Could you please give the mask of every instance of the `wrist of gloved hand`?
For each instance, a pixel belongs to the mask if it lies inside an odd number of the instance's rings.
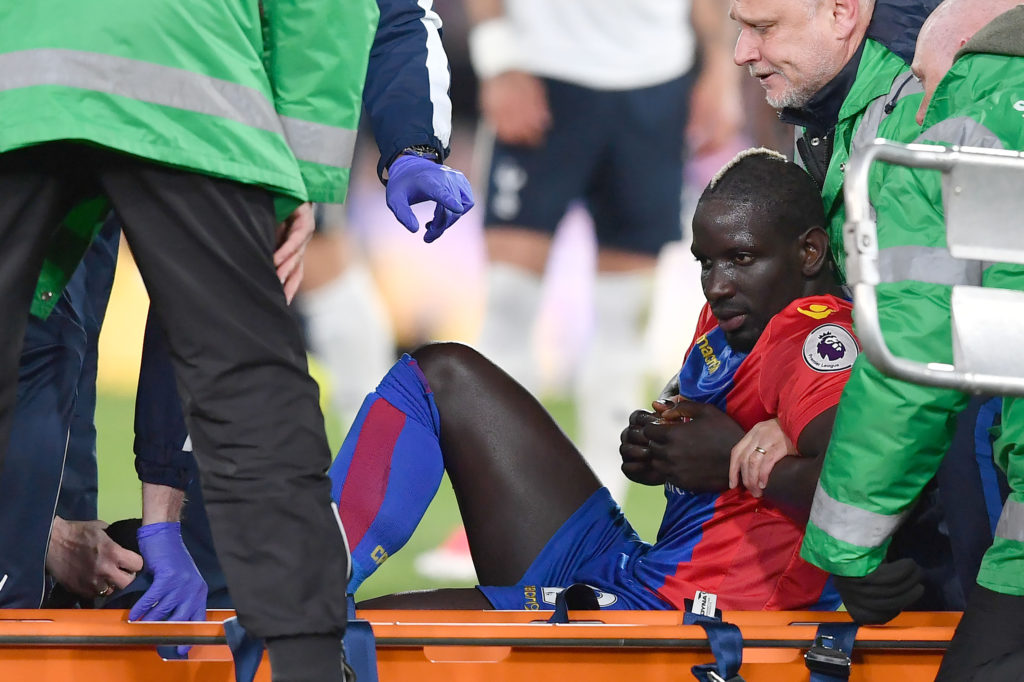
[[[411,232],[418,232],[419,223],[411,208],[415,204],[426,201],[436,201],[433,219],[427,223],[424,241],[428,243],[436,239],[474,205],[472,190],[468,181],[461,172],[420,155],[402,154],[390,164],[385,197],[388,206],[399,221]]]
[[[883,562],[874,571],[862,577],[834,576],[834,583],[851,617],[858,623],[864,625],[874,625],[886,623],[923,596],[924,588],[920,583],[921,577],[920,570],[912,559],[906,558],[893,562]]]
[[[402,150],[399,156],[410,156],[424,158],[439,164],[443,161],[442,154],[432,147],[428,145],[413,145]]]
[[[143,525],[138,530],[139,549],[144,561],[144,570],[153,577],[152,585],[135,604],[129,614],[129,620],[155,621],[159,620],[204,621],[208,588],[186,548],[182,539],[180,523],[168,522]],[[179,647],[179,652],[184,654],[189,647]]]

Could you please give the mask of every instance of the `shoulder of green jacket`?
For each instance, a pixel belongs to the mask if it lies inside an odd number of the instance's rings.
[[[840,122],[858,114],[874,99],[889,92],[895,78],[908,69],[906,63],[897,55],[881,44],[871,39],[866,39],[863,53],[856,79],[840,110],[839,117]]]

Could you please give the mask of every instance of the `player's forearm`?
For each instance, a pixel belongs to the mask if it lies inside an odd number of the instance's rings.
[[[792,519],[802,524],[806,523],[810,513],[811,505],[824,460],[824,455],[828,447],[838,407],[832,406],[819,414],[804,426],[797,438],[797,449],[801,456],[785,456],[775,464],[769,477],[764,492],[765,497]]]
[[[142,483],[142,521],[144,525],[167,522],[179,522],[184,504],[185,495],[184,491],[169,486],[149,483]]]
[[[805,524],[809,518],[811,506],[824,459],[821,455],[817,457],[785,457],[777,462],[768,480],[764,493],[764,497],[797,523]]]

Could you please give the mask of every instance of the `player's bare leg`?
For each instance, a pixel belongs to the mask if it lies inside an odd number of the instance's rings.
[[[557,529],[601,486],[569,438],[565,435],[539,402],[502,370],[468,346],[447,343],[427,346],[413,353],[432,388],[441,419],[441,445],[445,466],[453,486],[466,528],[480,584],[515,584]]]

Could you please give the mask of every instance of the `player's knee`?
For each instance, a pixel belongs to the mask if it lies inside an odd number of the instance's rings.
[[[455,342],[437,342],[422,346],[411,354],[418,364],[434,394],[457,387],[461,382],[473,379],[482,364],[487,362],[479,352],[467,345]]]

